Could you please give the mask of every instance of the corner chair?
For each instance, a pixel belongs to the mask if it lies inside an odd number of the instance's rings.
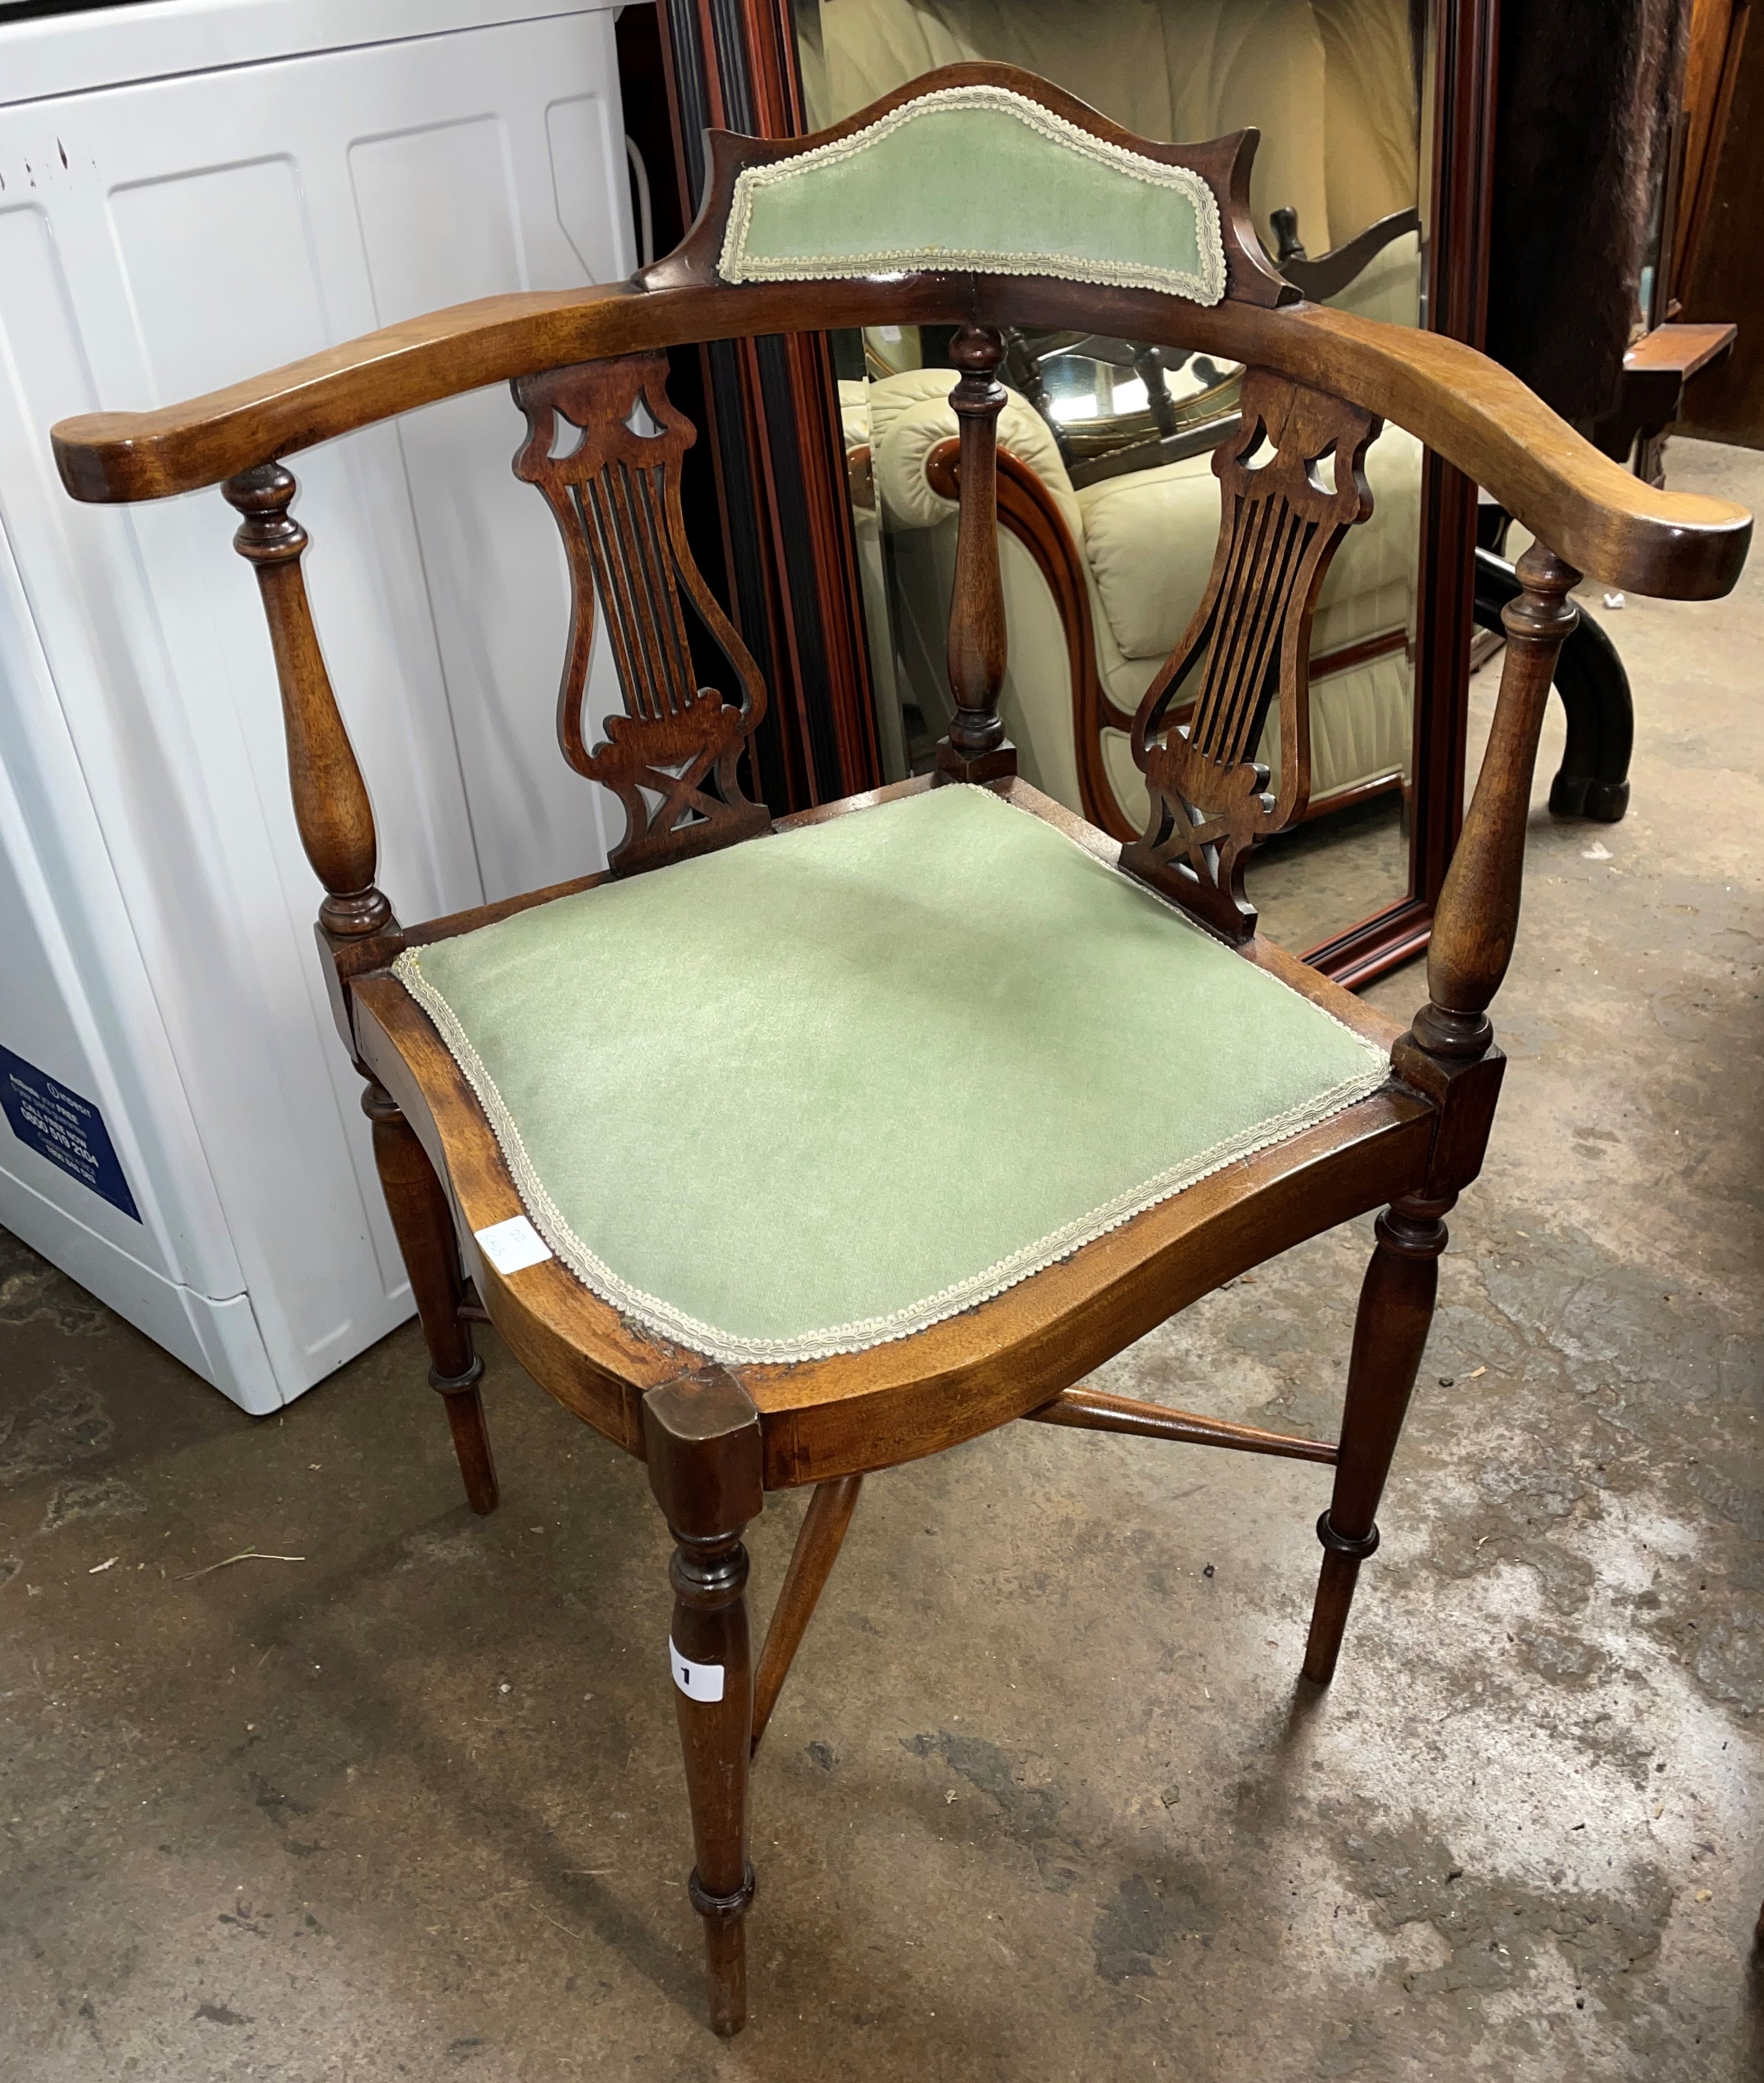
[[[748,1768],[867,1475],[1023,1418],[1295,1458],[1329,1470],[1305,1677],[1329,1681],[1430,1320],[1446,1213],[1479,1168],[1504,1067],[1487,1015],[1512,951],[1537,730],[1578,576],[1682,598],[1720,595],[1741,570],[1751,523],[1742,509],[1643,486],[1469,349],[1304,302],[1268,265],[1246,216],[1251,133],[1192,146],[1147,142],[1027,73],[970,64],[932,74],[825,133],[783,143],[715,133],[704,207],[680,248],[627,284],[504,296],[409,320],[183,406],[65,421],[53,436],[66,488],[84,501],[150,500],[219,484],[262,594],[279,669],[298,829],[319,885],[318,941],[472,1508],[497,1502],[471,1325],[486,1312],[517,1360],[558,1401],[645,1465],[672,1540],[675,1612],[665,1653],[682,1741],[713,2027],[732,2034],[745,2018]],[[527,425],[514,467],[554,508],[576,587],[558,713],[564,758],[619,795],[628,825],[605,871],[449,919],[401,924],[378,882],[373,813],[324,670],[304,589],[289,454],[408,409],[504,381]],[[947,654],[953,710],[933,775],[775,820],[747,791],[744,758],[767,690],[687,551],[677,490],[691,426],[666,399],[665,349],[674,343],[896,320],[956,325],[960,526]],[[1310,786],[1306,661],[1329,558],[1369,508],[1365,454],[1386,415],[1478,477],[1530,528],[1489,747],[1437,915],[1424,1006],[1403,1029],[1259,936],[1241,877],[1246,850],[1302,813]],[[998,708],[1006,660],[994,501],[1003,325],[1019,322],[1199,348],[1244,365],[1243,429],[1215,458],[1222,510],[1207,592],[1132,722],[1147,820],[1125,846],[1022,781]],[[1304,1238],[1382,1207],[1360,1303],[1338,1442],[1289,1437],[1095,1392],[1085,1375],[1178,1308]],[[755,1671],[742,1532],[774,1489],[815,1486]],[[581,705],[598,606],[624,692],[602,735]],[[1281,781],[1248,756],[1278,692]],[[948,182],[937,169],[1011,163],[1033,180]],[[740,699],[703,684],[706,647],[729,661]],[[1171,700],[1205,652],[1188,722],[1171,725]]]

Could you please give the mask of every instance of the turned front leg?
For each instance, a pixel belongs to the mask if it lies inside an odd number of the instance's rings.
[[[689,1881],[690,1898],[705,1925],[711,2023],[725,2038],[740,2030],[746,2017],[744,1918],[755,1886],[746,1846],[746,1806],[753,1711],[753,1674],[745,1591],[749,1562],[741,1536],[763,1504],[762,1443],[758,1411],[739,1384],[719,1367],[652,1389],[644,1398],[645,1450],[652,1485],[677,1545],[669,1572],[675,1597],[669,1650],[690,1806],[696,1863]]]
[[[1377,1219],[1377,1246],[1363,1282],[1357,1318],[1334,1487],[1330,1508],[1318,1520],[1318,1534],[1325,1550],[1303,1666],[1306,1678],[1324,1685],[1333,1675],[1361,1564],[1379,1544],[1375,1516],[1416,1376],[1433,1313],[1439,1257],[1448,1239],[1442,1216],[1452,1202],[1405,1199],[1397,1202]]]

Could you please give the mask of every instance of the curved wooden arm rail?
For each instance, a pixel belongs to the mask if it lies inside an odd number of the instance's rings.
[[[318,927],[338,1026],[363,1077],[376,1156],[472,1507],[497,1502],[471,1326],[488,1314],[515,1357],[555,1398],[644,1463],[674,1544],[670,1649],[697,1858],[688,1892],[705,1925],[712,2024],[731,2033],[745,2018],[747,1766],[852,1516],[861,1477],[1022,1418],[1298,1458],[1333,1468],[1305,1672],[1329,1678],[1426,1336],[1447,1211],[1480,1168],[1504,1066],[1487,1018],[1517,932],[1525,822],[1540,716],[1580,570],[1639,592],[1712,598],[1732,586],[1747,551],[1751,518],[1725,502],[1655,492],[1579,438],[1517,382],[1463,346],[1306,305],[1270,267],[1247,224],[1251,133],[1192,147],[1137,140],[1056,89],[1007,67],[964,65],[926,77],[828,133],[779,144],[714,133],[706,206],[678,251],[627,285],[496,298],[408,321],[184,405],[64,421],[53,434],[63,482],[86,501],[147,500],[222,484],[263,594],[281,684],[298,830],[323,894]],[[1208,921],[1282,987],[1281,1020],[1349,1029],[1355,1076],[1259,1119],[1243,1154],[974,1305],[877,1344],[791,1363],[727,1364],[607,1300],[554,1256],[505,1276],[479,1239],[517,1217],[547,1222],[542,1194],[529,1206],[477,1088],[393,963],[602,883],[631,877],[706,877],[753,837],[901,806],[893,830],[929,809],[993,816],[961,793],[908,802],[950,781],[977,784]],[[550,502],[573,580],[557,716],[563,756],[624,801],[628,828],[605,872],[427,923],[400,924],[381,889],[370,800],[331,692],[304,587],[289,455],[395,414],[504,381],[529,421],[516,467]],[[735,630],[693,566],[677,504],[680,458],[694,432],[665,397],[663,348],[706,340],[901,321],[956,325],[959,541],[947,657],[956,717],[932,775],[774,822],[737,771],[767,691]],[[1259,936],[1240,886],[1243,851],[1308,796],[1308,632],[1329,556],[1370,507],[1360,463],[1382,417],[1401,423],[1487,487],[1538,539],[1520,565],[1493,732],[1432,936],[1427,1004],[1406,1033]],[[1153,803],[1147,830],[1122,843],[1022,784],[997,710],[1006,653],[996,541],[1000,501],[1032,526],[1033,500],[995,444],[1003,325],[1095,331],[1243,363],[1243,420],[1216,454],[1222,522],[1205,600],[1135,716],[1098,707],[1131,737]],[[1307,1237],[1382,1206],[1348,1366],[1339,1445],[1160,1409],[1080,1386],[1085,1375],[1188,1303]],[[1030,182],[901,179],[922,137],[969,165],[977,122],[1074,193],[1112,184],[1120,209],[1065,213],[1096,227],[1095,251],[1043,253],[1025,213],[1045,190]],[[742,1533],[770,1489],[818,1486],[754,1675]],[[594,745],[582,703],[597,618],[604,623],[624,703]],[[687,611],[732,666],[739,700],[696,684]],[[1250,754],[1277,692],[1282,733],[1279,798]],[[960,944],[987,932],[984,883],[954,914]],[[838,236],[869,239],[859,262],[826,250],[828,196],[839,199]],[[1040,561],[1082,589],[1072,543],[1045,535]],[[986,1079],[980,1061],[933,1105],[966,1107]],[[1217,1003],[1248,981],[1210,947]],[[731,272],[796,268],[815,279],[724,281]],[[663,1067],[672,1099],[712,1063]],[[1191,658],[1201,691],[1188,710],[1173,695]],[[1106,886],[1041,833],[1068,877]],[[673,903],[706,881],[641,884]]]
[[[752,336],[811,323],[829,329],[883,323],[994,323],[1014,319],[1050,327],[1094,318],[1130,336],[1264,366],[1309,382],[1403,426],[1478,481],[1534,535],[1556,544],[1577,567],[1614,588],[1679,598],[1719,598],[1735,585],[1749,547],[1752,518],[1743,507],[1703,496],[1655,490],[1594,449],[1509,373],[1462,344],[1414,329],[1389,327],[1317,306],[1175,307],[1153,294],[1037,279],[922,275],[893,281],[641,290],[631,284],[489,298],[409,320],[184,404],[141,412],[89,414],[60,422],[52,434],[61,480],[74,498],[95,502],[150,500],[197,489],[422,405],[548,368],[706,340]]]

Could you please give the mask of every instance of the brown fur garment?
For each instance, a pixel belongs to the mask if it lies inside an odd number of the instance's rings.
[[[1690,0],[1507,0],[1502,12],[1486,349],[1569,419],[1583,422],[1610,409],[1616,401],[1622,357],[1640,315],[1638,299],[1654,203],[1665,168]]]

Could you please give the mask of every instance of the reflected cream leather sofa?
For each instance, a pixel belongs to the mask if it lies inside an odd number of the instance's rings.
[[[1410,0],[821,0],[795,9],[801,72],[811,128],[826,126],[935,66],[965,60],[994,58],[1039,71],[1142,136],[1170,140],[1209,138],[1250,125],[1263,131],[1251,180],[1251,214],[1265,239],[1272,209],[1295,205],[1308,251],[1319,255],[1417,199],[1417,144]]]
[[[1012,393],[999,420],[1001,549],[1010,657],[1000,706],[1025,775],[1057,799],[1123,838],[1142,830],[1147,804],[1125,729],[1142,695],[1180,638],[1203,594],[1219,526],[1219,495],[1209,454],[1074,489],[1049,428],[1028,402]],[[1412,729],[1412,642],[1422,450],[1403,429],[1387,427],[1366,457],[1374,513],[1344,541],[1325,582],[1312,629],[1313,811],[1408,780]],[[867,439],[881,546],[892,575],[890,669],[900,698],[917,702],[931,737],[941,735],[951,716],[943,655],[956,545],[955,503],[932,486],[926,467],[957,429],[947,399],[954,371],[918,369],[842,388],[848,449]],[[1411,234],[1388,246],[1335,302],[1373,316],[1413,320],[1420,256]],[[1062,536],[1073,577],[1069,586],[1050,585],[1042,564]],[[1278,709],[1271,711],[1258,754],[1278,780]],[[1070,623],[1088,621],[1089,672]],[[876,653],[877,598],[867,599]],[[1040,507],[1025,527],[1023,494]]]

